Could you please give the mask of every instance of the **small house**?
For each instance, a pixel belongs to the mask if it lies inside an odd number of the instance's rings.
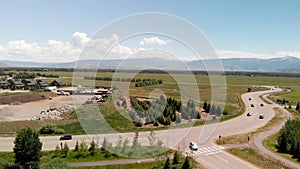
[[[65,87],[66,85],[66,84],[59,80],[55,80],[49,84],[51,85],[49,86],[55,86],[59,88],[60,87]]]
[[[22,80],[22,83],[27,87],[30,89],[35,89],[37,86],[37,82],[33,80],[29,79],[26,79]]]
[[[6,81],[0,81],[0,87],[1,89],[5,89],[9,87],[9,83]]]
[[[40,88],[44,88],[48,87],[48,81],[43,79],[39,79],[38,78],[37,83],[39,87]]]
[[[25,85],[20,81],[13,79],[9,79],[8,81],[11,87],[11,89],[21,89],[25,87]]]

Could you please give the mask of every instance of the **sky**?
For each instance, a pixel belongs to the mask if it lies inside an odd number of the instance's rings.
[[[264,58],[281,57],[289,55],[300,58],[300,1],[296,0],[193,0],[186,1],[182,0],[93,0],[28,0],[24,1],[18,0],[0,0],[0,60],[42,61],[47,62],[59,62],[76,60],[90,40],[94,39],[94,35],[106,25],[123,17],[137,13],[154,12],[169,14],[183,19],[197,27],[209,41],[220,58]],[[93,46],[109,46],[113,43],[119,43],[112,52],[112,58],[120,58],[134,54],[144,53],[147,49],[152,55],[154,50],[163,50],[185,59],[195,59],[192,52],[174,39],[156,34],[132,37],[120,43],[120,37],[117,32],[109,37],[92,41]],[[83,59],[96,59],[87,57]],[[101,48],[101,52],[106,50]]]

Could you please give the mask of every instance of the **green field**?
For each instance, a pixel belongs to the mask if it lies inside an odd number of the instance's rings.
[[[290,169],[292,168],[286,165],[286,164],[263,153],[257,149],[251,148],[232,148],[227,151],[242,159],[247,161],[256,166],[263,169]]]
[[[240,105],[244,105],[240,101],[240,95],[248,91],[246,90],[252,87],[252,85],[266,85],[283,86],[287,87],[292,86],[299,86],[300,82],[300,78],[284,77],[273,77],[261,76],[251,77],[242,75],[244,76],[224,76],[226,79],[226,88],[221,89],[226,92],[225,109],[228,115],[222,117],[222,120],[227,120],[235,117],[239,115],[243,112],[243,107],[241,110]],[[136,88],[133,83],[125,82],[121,82],[122,85],[129,85],[129,96],[148,97],[151,92],[157,89],[161,90],[168,97],[180,99],[181,97],[179,86],[183,86],[189,89],[189,84],[178,84],[174,78],[178,79],[182,82],[188,81],[189,76],[185,74],[176,74],[172,76],[168,74],[150,73],[140,73],[133,76],[134,78],[145,79],[163,79],[163,84]],[[101,113],[101,118],[107,122],[112,127],[121,132],[136,131],[136,128],[130,120],[120,115],[119,109],[118,111],[111,100],[100,104],[99,109]],[[211,88],[209,75],[196,75],[192,78],[196,80],[200,98],[198,104],[202,107],[204,101],[210,102],[211,98]],[[73,120],[62,123],[60,122],[53,122],[65,130],[66,133],[80,134],[84,133],[80,123],[73,119]],[[71,85],[74,76],[73,72],[38,72],[44,74],[48,74],[59,75],[59,79],[67,84]],[[112,86],[112,82],[98,80],[94,81],[86,80],[77,80],[82,85]],[[93,75],[99,77],[112,77],[116,75],[112,72],[101,72],[96,74],[89,72],[75,72],[80,77]],[[0,132],[13,132],[19,130],[14,127],[9,127],[13,124],[5,123],[5,129],[1,127]],[[295,92],[284,95],[284,97],[290,98],[296,100],[299,96],[300,89],[296,87]],[[36,128],[39,128],[43,123],[39,123],[32,125]],[[150,129],[144,128],[140,128],[139,131],[144,131]],[[134,75],[126,72],[123,76]],[[264,88],[260,89],[254,89],[251,91],[264,90]],[[198,125],[205,123],[201,121],[196,123]],[[53,79],[48,78],[50,83]],[[99,117],[99,114],[93,114],[98,117]],[[98,128],[97,126],[93,126],[91,127]],[[190,91],[184,91],[188,93]],[[159,129],[164,129],[163,127]]]

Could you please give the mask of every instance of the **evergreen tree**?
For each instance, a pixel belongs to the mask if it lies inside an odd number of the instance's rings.
[[[122,150],[121,153],[124,154],[125,154],[125,151],[126,153],[129,148],[129,140],[126,138],[123,142]]]
[[[139,146],[138,137],[139,133],[137,132],[135,132],[135,135],[132,145],[133,148],[137,148]]]
[[[197,117],[195,118],[200,119],[201,119],[201,117],[200,113],[197,113]]]
[[[296,106],[296,110],[299,111],[300,110],[299,103],[299,101]]]
[[[89,154],[92,156],[96,155],[97,153],[97,145],[94,141],[93,139],[88,150]]]
[[[74,152],[78,152],[79,150],[79,144],[77,140],[76,142],[76,146],[75,144]]]
[[[181,115],[179,113],[176,118],[176,122],[177,124],[181,123]]]
[[[182,169],[191,169],[192,167],[191,168],[189,157],[186,157],[184,162],[182,166]]]
[[[216,111],[216,115],[219,116],[223,115],[222,114],[222,111],[220,106],[218,106]]]
[[[102,144],[101,150],[104,151],[108,151],[108,143],[109,145],[107,138],[105,137]]]
[[[36,169],[40,168],[40,163],[41,153],[42,143],[40,142],[39,135],[38,133],[34,131],[30,128],[25,128],[18,132],[14,142],[15,145],[13,149],[15,156],[15,163],[21,166],[25,169]]]
[[[70,149],[66,142],[65,141],[63,149],[60,151],[62,151],[63,157],[67,157],[70,150]]]
[[[59,157],[61,153],[61,149],[60,149],[59,145],[57,145],[54,152],[55,156],[55,157]]]
[[[203,108],[205,110],[207,110],[207,106],[208,106],[206,101],[204,101]]]
[[[215,115],[216,113],[216,106],[214,105],[213,104],[209,112],[211,115]]]
[[[164,169],[171,169],[170,157],[169,159],[168,157],[163,168]]]
[[[209,110],[210,112],[211,105],[209,104],[208,103],[207,108],[205,111],[206,113],[210,113]]]
[[[179,158],[179,153],[180,152],[176,151],[173,156],[173,164],[172,162],[173,166],[175,166],[179,164],[179,160],[180,156]]]

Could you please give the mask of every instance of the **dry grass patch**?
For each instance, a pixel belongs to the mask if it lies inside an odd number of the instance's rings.
[[[265,154],[257,149],[251,148],[233,148],[226,151],[242,159],[247,161],[256,166],[263,169],[293,169],[292,167],[288,166],[284,163],[276,159]]]

